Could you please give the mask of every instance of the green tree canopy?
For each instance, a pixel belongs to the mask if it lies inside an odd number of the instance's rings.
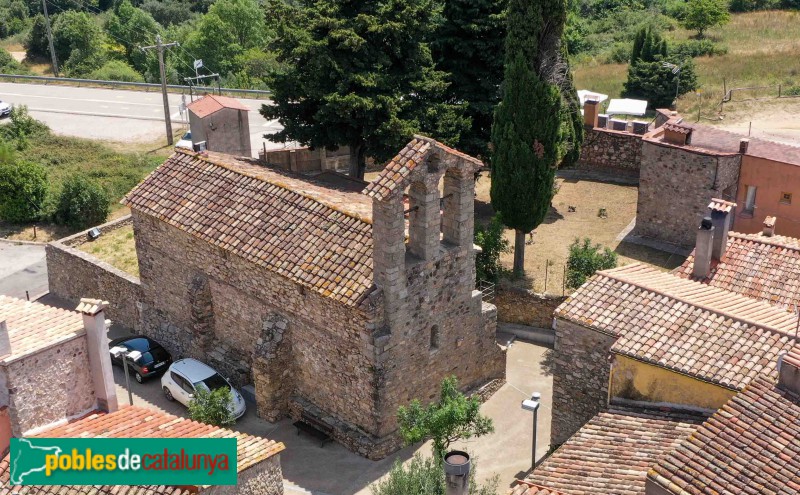
[[[727,0],[691,0],[687,5],[683,25],[688,29],[698,31],[698,36],[703,37],[705,30],[711,27],[727,23],[730,19]]]
[[[398,410],[398,418],[401,435],[408,445],[430,438],[432,439],[434,456],[438,459],[443,459],[451,443],[460,440],[486,435],[494,431],[492,420],[480,413],[480,401],[476,398],[468,398],[459,391],[457,379],[451,376],[442,380],[440,397],[438,401],[425,407],[415,398],[408,407],[401,406]]]
[[[581,286],[584,282],[596,272],[600,270],[604,270],[613,268],[617,266],[617,254],[608,248],[603,248],[598,244],[592,245],[590,239],[586,238],[581,242],[576,238],[569,248],[569,254],[567,264],[567,275],[566,286],[571,289],[576,289]]]
[[[48,190],[47,172],[42,166],[37,164],[18,160],[10,143],[0,142],[0,219],[13,223],[22,223],[36,220],[41,217]]]
[[[220,387],[213,391],[209,391],[202,388],[196,389],[194,396],[190,402],[188,407],[190,416],[192,420],[215,426],[229,426],[235,424],[235,418],[230,409],[230,405],[232,400],[232,395],[230,387]]]
[[[161,27],[150,14],[139,8],[133,6],[129,0],[123,0],[115,9],[106,24],[106,29],[123,48],[127,62],[139,72],[144,72],[147,66],[147,54],[142,52],[138,47],[155,44],[155,34],[160,33]]]
[[[524,0],[509,0],[505,74],[502,99],[496,110],[492,134],[494,149],[492,164],[491,202],[506,226],[516,231],[514,251],[514,272],[519,275],[524,269],[524,236],[544,220],[553,196],[553,183],[563,146],[561,137],[562,117],[562,100],[559,88],[542,78],[539,73],[552,74],[550,65],[559,62],[560,50],[554,54],[551,49],[560,47],[562,31],[551,25],[560,19],[562,26],[566,15],[566,4],[561,0],[531,2]]]
[[[69,75],[82,76],[102,66],[105,61],[104,35],[101,29],[93,17],[86,13],[72,10],[68,10],[57,15],[52,25],[54,48],[59,61]]]
[[[438,68],[448,74],[447,79],[450,84],[446,92],[446,99],[455,104],[466,103],[465,114],[472,124],[461,135],[456,147],[472,155],[488,158],[488,145],[490,141],[494,110],[500,98],[500,86],[503,76],[503,56],[505,40],[505,8],[508,0],[444,0],[442,25],[438,28],[433,45],[434,56]]]
[[[25,39],[24,46],[26,50],[26,56],[30,58],[37,57],[49,57],[49,50],[46,27],[46,20],[42,14],[37,14],[33,19],[29,32]]]
[[[314,147],[349,146],[352,154],[351,175],[363,177],[367,154],[382,162],[391,157],[417,132],[426,133],[449,144],[458,142],[460,131],[468,124],[459,114],[457,107],[443,100],[447,85],[444,73],[435,69],[430,49],[426,41],[434,30],[435,3],[431,0],[378,0],[367,2],[352,0],[317,0],[299,8],[271,5],[277,15],[278,33],[275,43],[281,68],[271,73],[270,82],[273,92],[273,103],[262,107],[261,113],[268,119],[278,119],[284,130],[266,136],[277,143],[292,140]]]
[[[82,175],[72,175],[65,180],[58,201],[55,217],[56,222],[76,229],[98,225],[104,223],[109,213],[109,196],[100,184]]]
[[[666,108],[671,106],[677,96],[696,90],[698,86],[694,63],[691,59],[680,60],[676,59],[663,60],[659,55],[654,61],[650,62],[640,60],[629,66],[628,79],[624,84],[622,96],[647,100],[649,108]],[[680,67],[679,72],[670,66],[665,66],[664,61]]]

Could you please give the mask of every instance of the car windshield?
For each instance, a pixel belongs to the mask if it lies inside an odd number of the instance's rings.
[[[165,361],[169,358],[168,354],[163,348],[159,347],[155,347],[147,352],[143,352],[141,357],[135,362],[140,365],[145,366],[153,363],[157,363]]]
[[[213,391],[217,389],[227,387],[229,388],[230,386],[227,382],[222,376],[217,373],[203,380],[194,383],[194,388],[205,388],[210,391]]]
[[[183,137],[182,139],[185,140],[190,140],[191,138],[191,132],[187,132]]]

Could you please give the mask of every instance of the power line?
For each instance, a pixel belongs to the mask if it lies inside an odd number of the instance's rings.
[[[169,105],[166,81],[166,76],[164,64],[164,53],[165,49],[180,45],[177,42],[163,43],[160,35],[156,35],[156,45],[140,47],[140,49],[144,52],[148,50],[156,49],[158,53],[159,66],[162,89],[162,95],[164,108],[166,129],[167,139],[168,145],[172,145],[173,141],[171,121],[171,115],[169,109]]]

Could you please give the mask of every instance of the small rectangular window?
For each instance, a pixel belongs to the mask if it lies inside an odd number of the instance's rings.
[[[780,202],[783,204],[791,204],[792,198],[792,193],[781,192],[781,198]]]
[[[755,186],[747,186],[746,193],[746,197],[745,202],[744,211],[749,213],[753,213],[755,206],[756,195],[757,187]]]

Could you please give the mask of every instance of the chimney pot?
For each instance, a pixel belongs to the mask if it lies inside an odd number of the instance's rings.
[[[746,154],[748,150],[749,146],[749,139],[744,138],[740,140],[739,154]]]
[[[778,358],[778,387],[784,390],[792,393],[796,395],[800,395],[800,346],[796,346],[787,353],[781,354]]]
[[[763,230],[762,234],[767,237],[770,237],[774,235],[775,231],[776,217],[772,216],[767,216],[763,224]]]
[[[714,233],[714,227],[711,217],[704,217],[697,232],[696,246],[695,251],[693,271],[693,276],[702,279],[707,278],[710,273]]]
[[[736,207],[735,203],[716,198],[711,200],[709,207],[711,214],[711,218],[715,231],[712,250],[712,259],[719,261],[724,257],[727,248],[729,228],[730,228],[730,216]]]
[[[599,110],[599,105],[600,101],[593,99],[587,99],[584,103],[584,125],[592,128],[597,127],[598,122]]]

